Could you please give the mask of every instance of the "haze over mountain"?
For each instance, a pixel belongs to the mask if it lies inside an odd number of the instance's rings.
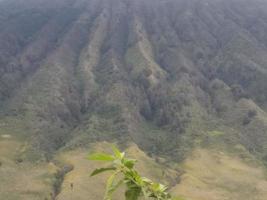
[[[116,142],[135,156],[140,157],[143,171],[153,165],[157,169],[167,169],[164,180],[172,186],[174,193],[188,200],[217,200],[226,199],[243,200],[245,197],[250,200],[262,200],[267,198],[267,183],[265,175],[267,155],[267,0],[52,0],[1,0],[0,5],[0,198],[13,200],[22,199],[71,199],[69,193],[64,193],[69,184],[64,182],[64,176],[70,169],[66,171],[65,162],[74,165],[73,176],[65,181],[76,182],[79,188],[89,187],[87,178],[76,180],[77,176],[83,177],[90,166],[82,158],[89,149],[103,149],[103,141]],[[101,192],[83,190],[90,193],[75,193],[77,199],[101,200]],[[203,175],[196,170],[205,170],[210,165],[217,169]],[[146,172],[152,177],[162,179],[159,172]],[[59,170],[64,175],[59,178],[55,175]],[[29,182],[29,186],[22,187],[25,181]],[[14,186],[17,192],[9,193]],[[210,181],[215,177],[219,177],[218,181]],[[221,165],[215,162],[216,158]]]

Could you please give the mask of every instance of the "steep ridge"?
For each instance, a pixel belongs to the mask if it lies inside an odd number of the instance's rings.
[[[256,19],[265,20],[266,14],[262,8],[266,5],[260,1],[252,4],[245,0],[222,2],[224,1],[154,1],[125,1],[119,0],[107,1],[83,1],[66,1],[25,3],[21,9],[10,11],[9,7],[20,2],[2,2],[3,15],[1,37],[3,45],[1,56],[1,94],[2,118],[10,115],[21,119],[31,127],[37,148],[50,152],[62,147],[72,138],[76,139],[77,135],[83,134],[90,127],[96,131],[108,133],[98,136],[92,133],[88,136],[96,139],[111,138],[111,132],[118,136],[131,138],[147,150],[152,148],[148,141],[155,140],[153,135],[143,133],[149,126],[158,129],[166,140],[176,138],[172,148],[176,147],[180,140],[187,139],[192,142],[192,134],[196,134],[200,130],[206,131],[212,127],[213,122],[205,123],[210,118],[214,119],[214,126],[229,126],[224,115],[227,109],[232,110],[240,99],[250,99],[258,105],[259,112],[265,112],[265,85],[266,71],[265,46],[260,35],[255,33],[257,23],[253,23]],[[18,48],[6,38],[19,31],[23,34],[11,41],[22,40],[21,44]],[[216,99],[217,93],[228,93],[228,100],[233,104],[228,104]],[[28,28],[19,26],[21,18],[15,16],[20,14],[24,16]],[[233,127],[238,132],[245,131],[246,127]],[[257,18],[251,16],[257,11]],[[33,17],[34,13],[40,17]],[[265,137],[263,133],[258,137]]]

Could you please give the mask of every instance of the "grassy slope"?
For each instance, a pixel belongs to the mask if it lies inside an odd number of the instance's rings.
[[[214,200],[237,200],[241,199],[260,200],[266,199],[267,195],[267,184],[265,170],[260,166],[258,166],[254,163],[247,163],[235,156],[221,152],[204,149],[197,149],[192,154],[183,164],[183,166],[185,173],[182,177],[181,183],[172,189],[173,193],[183,195],[189,200],[207,200],[205,199]]]
[[[199,148],[195,149],[191,156],[186,159],[182,164],[164,165],[160,159],[158,164],[154,159],[150,158],[135,145],[131,144],[126,150],[129,156],[138,159],[137,169],[145,176],[157,181],[163,182],[172,186],[171,192],[175,195],[182,199],[193,200],[224,200],[243,200],[244,198],[254,200],[262,200],[267,198],[267,184],[265,170],[260,164],[253,160],[247,161],[243,160],[235,153],[227,153],[217,150]],[[69,163],[74,165],[74,170],[67,174],[63,183],[62,190],[58,198],[60,200],[68,200],[77,199],[82,200],[88,199],[101,200],[104,193],[104,187],[108,174],[92,178],[89,177],[89,174],[94,168],[102,166],[104,164],[91,162],[86,159],[88,153],[87,149],[79,149],[66,152],[62,152],[59,156],[59,160]],[[109,151],[109,144],[104,142],[95,144],[91,151]],[[177,171],[173,170],[175,168],[184,171],[179,184],[175,184],[179,180]],[[114,199],[123,199],[121,189],[120,192],[115,194]],[[70,185],[72,182],[74,186],[72,191]]]
[[[173,194],[188,200],[204,200],[208,198],[210,200],[242,200],[245,198],[253,200],[262,200],[267,198],[267,184],[265,170],[258,162],[252,159],[248,160],[241,159],[237,152],[227,153],[220,150],[197,148],[193,152],[182,164],[164,164],[164,159],[157,159],[158,163],[154,159],[149,157],[134,144],[130,144],[126,151],[130,157],[138,159],[137,169],[145,176],[150,178],[174,186],[171,190]],[[46,197],[49,197],[52,190],[53,175],[57,168],[52,164],[38,163],[34,163],[30,161],[24,161],[21,163],[17,163],[19,153],[23,150],[24,143],[13,136],[6,134],[2,134],[0,141],[0,156],[2,164],[0,168],[0,178],[1,176],[0,188],[1,198],[13,200],[19,199],[26,200],[42,200]],[[109,147],[109,143],[103,142],[101,143],[95,143],[89,150],[85,148],[63,151],[58,154],[55,159],[62,163],[72,164],[75,168],[65,176],[61,191],[57,198],[58,200],[87,199],[101,200],[103,195],[105,182],[108,174],[90,178],[89,173],[95,168],[104,165],[86,160],[87,152],[104,151],[110,151]],[[178,185],[179,176],[178,171],[173,169],[178,169],[184,172],[181,177],[181,181]],[[121,191],[113,197],[116,199],[123,199]],[[209,133],[214,137],[218,136],[214,133]],[[72,182],[74,186],[72,191],[70,186]],[[237,148],[244,153],[241,147]]]
[[[14,136],[6,134],[2,134],[0,137],[0,159],[1,163],[0,170],[0,199],[11,200],[34,200],[48,198],[52,189],[51,185],[55,168],[54,164],[44,163],[34,163],[31,161],[23,160],[22,159],[20,163],[20,155],[23,151],[25,147],[25,143],[18,140]]]
[[[106,175],[102,175],[93,178],[89,177],[89,173],[97,167],[105,166],[105,164],[92,162],[87,160],[86,157],[88,154],[88,149],[79,149],[73,151],[63,152],[59,155],[59,159],[67,163],[74,165],[74,170],[67,174],[63,183],[62,190],[58,198],[60,200],[69,200],[74,199],[85,200],[89,198],[92,199],[98,200],[102,199],[104,192],[105,188],[105,184],[109,173],[106,173]],[[150,158],[135,145],[131,144],[127,149],[127,155],[134,158],[138,159],[137,169],[145,176],[153,179],[154,180],[161,181],[173,179],[179,175],[173,170],[167,169],[163,171],[163,167],[158,164],[152,159]],[[109,151],[109,144],[104,142],[102,143],[97,143],[92,147],[91,152],[98,151],[96,152]],[[122,197],[123,191],[121,191],[115,194],[114,199],[123,199]],[[70,186],[72,182],[74,186],[72,191]]]

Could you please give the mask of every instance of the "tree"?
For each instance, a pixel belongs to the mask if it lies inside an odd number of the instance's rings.
[[[125,152],[121,152],[113,145],[113,155],[102,153],[96,153],[89,156],[89,160],[98,161],[102,161],[110,163],[109,167],[95,169],[91,174],[91,176],[94,176],[104,172],[111,171],[114,173],[110,176],[107,181],[106,190],[104,200],[112,200],[112,195],[120,186],[124,185],[126,186],[125,197],[126,200],[137,200],[141,198],[159,200],[175,200],[167,191],[168,188],[164,185],[154,182],[149,179],[145,177],[141,177],[138,172],[134,168],[135,163],[136,165],[137,160],[131,159],[125,157]]]

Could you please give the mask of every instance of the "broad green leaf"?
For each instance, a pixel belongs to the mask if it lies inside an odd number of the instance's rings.
[[[130,189],[126,191],[125,196],[126,200],[138,200],[138,199],[141,195],[141,188],[136,188],[134,189]]]
[[[112,195],[112,191],[111,193],[112,189],[114,180],[117,173],[112,174],[110,177],[109,177],[107,181],[106,190],[104,198],[104,200],[111,200]]]
[[[152,186],[153,191],[162,193],[166,191],[167,189],[167,187],[161,184],[157,183],[153,183]]]
[[[142,189],[143,197],[144,195],[145,199],[148,199],[150,195],[149,190],[148,192],[148,188],[143,186],[141,189]]]
[[[125,155],[125,153],[124,152],[120,152],[120,150],[114,145],[112,145],[112,147],[114,154],[116,157],[116,158],[121,159],[123,159]]]
[[[117,182],[117,183],[112,185],[109,189],[108,193],[110,196],[115,192],[118,187],[124,183],[124,180],[123,179]]]
[[[153,182],[149,179],[145,177],[142,177],[143,182],[147,183],[148,184],[153,184]]]
[[[93,171],[90,175],[91,177],[103,172],[115,170],[117,168],[111,167],[109,168],[98,168]]]
[[[101,161],[113,161],[114,159],[115,158],[111,155],[103,153],[97,153],[89,155],[88,159],[90,160]]]
[[[135,179],[136,184],[140,185],[138,186],[143,186],[144,184],[144,183],[141,176],[139,174],[135,174],[134,181]]]
[[[160,192],[164,192],[168,189],[167,186],[160,184],[159,185],[159,190]]]
[[[136,175],[135,174],[133,170],[130,170],[124,173],[125,177],[131,180],[135,178]]]
[[[134,159],[124,159],[123,163],[127,168],[132,169],[137,161]]]

